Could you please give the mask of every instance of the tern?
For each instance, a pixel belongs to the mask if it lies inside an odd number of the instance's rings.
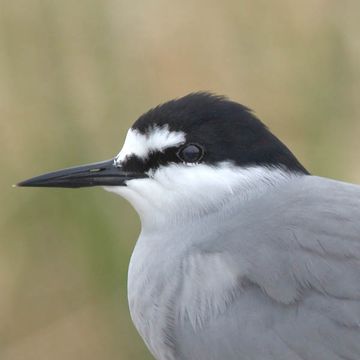
[[[140,117],[128,131],[122,150],[110,160],[53,172],[21,182],[19,186],[76,188],[92,186],[101,186],[127,199],[137,211],[141,220],[141,231],[130,260],[128,275],[128,299],[131,316],[136,328],[154,357],[161,360],[360,360],[360,186],[311,175],[292,153],[247,107],[221,96],[201,92],[190,94],[155,107]]]

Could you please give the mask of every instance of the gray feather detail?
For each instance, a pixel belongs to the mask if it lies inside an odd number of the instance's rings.
[[[206,254],[213,253],[225,262],[226,268],[234,270],[242,288],[225,311],[220,312],[199,329],[185,322],[177,334],[179,359],[191,359],[296,360],[338,360],[343,359],[360,360],[360,187],[353,185],[312,176],[304,176],[284,184],[273,191],[242,206],[233,206],[237,210],[236,216],[230,212],[224,217],[222,225],[214,230],[214,219],[208,218],[209,231],[197,245],[197,252]],[[229,287],[228,291],[234,294],[234,289]],[[209,243],[209,236],[211,231],[213,235]]]

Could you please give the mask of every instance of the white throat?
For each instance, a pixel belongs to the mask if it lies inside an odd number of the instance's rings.
[[[186,164],[173,164],[162,167],[150,174],[149,178],[128,181],[127,186],[123,187],[108,187],[107,190],[117,193],[127,199],[134,207],[140,216],[143,228],[150,228],[168,226],[175,224],[179,225],[194,221],[214,212],[223,212],[224,208],[231,207],[231,203],[245,202],[252,198],[260,196],[273,187],[298,175],[280,168],[255,167],[243,168],[228,162],[224,162],[215,166],[200,164],[190,166]]]

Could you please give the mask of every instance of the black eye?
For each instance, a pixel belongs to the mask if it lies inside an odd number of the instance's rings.
[[[184,146],[177,152],[177,154],[178,158],[182,161],[188,163],[195,163],[199,162],[202,158],[204,154],[204,151],[202,147],[198,145],[194,144],[188,144]]]

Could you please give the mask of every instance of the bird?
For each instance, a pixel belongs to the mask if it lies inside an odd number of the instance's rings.
[[[77,188],[99,186],[127,199],[137,212],[141,221],[141,230],[130,259],[128,274],[128,300],[131,317],[136,328],[152,355],[158,360],[360,360],[360,186],[311,174],[290,151],[249,108],[227,98],[206,92],[194,92],[159,105],[140,116],[128,131],[121,151],[109,160],[52,172],[21,182],[17,186]]]

